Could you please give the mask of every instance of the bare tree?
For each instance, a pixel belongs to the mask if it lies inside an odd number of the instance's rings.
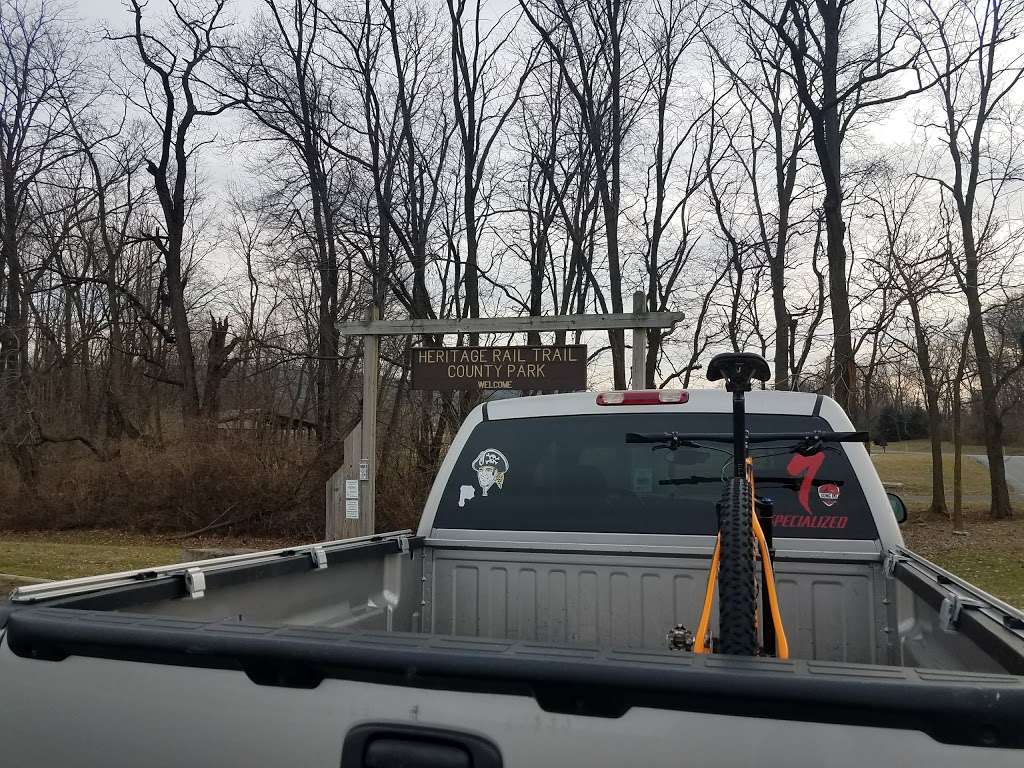
[[[560,289],[569,294],[573,286],[581,283],[579,271],[573,263],[571,273],[566,275],[563,284],[555,270],[556,224],[559,214],[559,200],[574,176],[571,171],[556,183],[553,170],[559,163],[559,140],[563,117],[563,87],[560,73],[549,67],[543,67],[535,77],[546,78],[546,87],[540,89],[537,100],[542,103],[543,109],[522,102],[519,112],[521,116],[522,152],[525,157],[521,183],[516,185],[521,201],[513,194],[512,205],[521,205],[525,216],[528,238],[524,248],[516,227],[506,239],[511,250],[527,263],[530,277],[528,297],[522,303],[524,310],[532,316],[541,316],[549,291],[552,305],[560,308]],[[529,332],[527,339],[529,344],[541,344],[540,332]]]
[[[69,29],[50,3],[25,0],[0,0],[0,197],[0,382],[0,438],[7,446],[23,481],[30,481],[36,472],[27,434],[32,428],[21,416],[26,410],[25,402],[20,402],[29,373],[30,271],[24,246],[29,222],[28,213],[34,188],[46,173],[73,152],[66,101],[74,93],[81,63]]]
[[[691,209],[713,167],[711,133],[705,130],[716,107],[716,94],[701,98],[696,89],[683,89],[681,82],[682,62],[703,33],[710,11],[707,5],[680,3],[671,0],[667,5],[658,4],[651,14],[650,28],[642,38],[649,53],[643,60],[647,82],[645,90],[653,102],[654,116],[652,158],[648,164],[643,200],[644,259],[647,310],[654,312],[667,311],[675,295],[677,282],[684,273],[696,242]],[[648,329],[643,387],[653,387],[661,356],[663,342],[672,329]],[[673,247],[665,252],[662,245],[672,235],[675,240]],[[680,107],[682,100],[697,104],[690,111]],[[682,177],[677,185],[672,183],[677,171]],[[677,218],[680,225],[674,230],[671,225]]]
[[[967,302],[969,326],[981,389],[984,432],[992,490],[991,514],[996,520],[1013,516],[1006,479],[1003,450],[1004,428],[998,404],[998,389],[984,323],[984,285],[981,278],[981,261],[997,257],[1001,224],[997,213],[1005,195],[1012,194],[1023,170],[1018,153],[1020,112],[1012,97],[1024,73],[1020,43],[1024,29],[1024,6],[990,0],[979,4],[958,0],[946,6],[928,2],[916,32],[925,52],[925,63],[937,82],[938,121],[935,126],[949,154],[948,174],[931,176],[955,211],[960,229],[960,253],[955,257],[956,274]]]
[[[406,257],[406,262],[411,271],[411,291],[404,280],[395,284],[399,300],[415,318],[439,317],[427,279],[436,261],[431,238],[442,205],[441,180],[449,159],[448,149],[454,127],[443,104],[429,102],[432,95],[443,94],[438,74],[440,51],[430,44],[439,33],[439,21],[424,7],[415,7],[402,16],[394,3],[382,2],[385,15],[384,22],[394,75],[394,110],[399,156],[396,162],[396,193],[401,202],[387,211],[391,229]],[[442,308],[450,302],[443,296],[439,303]],[[456,269],[456,283],[461,270]]]
[[[800,190],[797,183],[802,165],[802,154],[810,138],[806,109],[788,77],[784,73],[787,48],[757,14],[742,5],[728,8],[730,23],[725,32],[709,33],[708,45],[717,62],[726,70],[736,95],[737,108],[746,127],[742,141],[729,142],[732,153],[744,172],[757,223],[753,235],[769,269],[774,321],[774,383],[777,390],[791,389],[793,385],[790,369],[793,315],[787,303],[788,270],[793,261],[790,251]],[[762,178],[760,170],[766,166],[771,175],[771,181]]]
[[[601,205],[608,270],[608,288],[613,312],[622,312],[622,256],[620,251],[619,218],[621,213],[622,157],[627,136],[635,118],[637,100],[631,92],[634,86],[634,66],[630,59],[634,12],[632,0],[586,1],[571,4],[561,0],[520,0],[525,15],[540,36],[546,50],[561,71],[567,88],[577,103],[590,150],[595,160],[594,181]],[[608,331],[612,354],[614,384],[618,389],[626,386],[624,333],[620,330]]]
[[[845,180],[843,164],[843,147],[857,118],[870,109],[889,104],[925,90],[930,84],[918,78],[910,88],[899,87],[904,74],[916,75],[917,48],[910,43],[908,27],[893,5],[846,0],[785,0],[775,17],[773,8],[762,8],[746,0],[743,5],[771,28],[786,47],[789,60],[783,74],[791,82],[806,112],[825,192],[822,205],[826,237],[826,248],[834,339],[832,390],[840,404],[852,413],[855,405],[855,367],[848,286],[847,222],[844,210]]]
[[[294,0],[290,4],[266,0],[265,10],[238,47],[226,49],[225,63],[231,91],[249,117],[257,140],[290,155],[301,172],[298,178],[280,178],[278,183],[302,188],[300,203],[293,195],[287,198],[289,205],[308,204],[311,227],[311,248],[317,285],[317,343],[315,353],[317,422],[322,443],[331,444],[338,436],[339,336],[337,326],[340,305],[344,305],[355,286],[351,280],[343,285],[338,243],[342,240],[338,188],[346,183],[348,170],[344,162],[346,130],[335,117],[344,100],[325,60],[329,45],[324,39],[333,21],[322,9],[319,0]]]
[[[596,161],[586,136],[586,128],[575,99],[568,94],[562,69],[554,64],[540,68],[536,85],[544,104],[539,116],[524,120],[530,155],[538,170],[537,178],[551,205],[552,222],[534,258],[538,293],[530,295],[538,314],[542,306],[542,288],[545,281],[551,296],[551,302],[559,314],[582,313],[595,304],[607,313],[609,307],[605,291],[595,275],[595,253],[600,201],[594,178]],[[565,343],[566,332],[557,332],[557,343]]]
[[[105,290],[109,358],[105,380],[104,405],[107,438],[116,439],[126,435],[135,439],[142,434],[129,412],[127,387],[131,364],[126,317],[141,315],[144,322],[154,324],[163,336],[169,336],[169,332],[156,319],[151,308],[130,292],[128,252],[135,241],[140,209],[147,203],[146,185],[139,177],[141,170],[144,138],[139,124],[120,120],[113,130],[102,130],[99,121],[83,116],[71,123],[87,169],[93,201],[89,215],[81,218],[78,225],[84,244],[97,252],[95,265],[91,274],[82,278],[102,285]]]
[[[943,387],[935,368],[930,337],[940,331],[927,318],[928,303],[949,292],[951,277],[949,262],[949,240],[941,225],[936,226],[927,221],[923,211],[930,201],[924,200],[923,181],[911,173],[900,173],[890,165],[877,181],[867,198],[872,203],[883,226],[883,239],[880,245],[882,259],[878,261],[877,279],[891,281],[909,310],[909,339],[893,333],[895,341],[914,353],[921,378],[928,421],[931,454],[932,496],[929,509],[935,513],[947,514],[945,491],[942,442],[943,434],[940,406]],[[939,317],[942,327],[948,323],[949,318],[945,312]]]
[[[178,359],[181,407],[187,421],[214,414],[219,379],[227,370],[222,366],[208,367],[205,391],[213,397],[209,401],[201,394],[186,294],[186,227],[196,201],[195,178],[196,153],[206,142],[196,139],[197,119],[216,117],[239,102],[218,98],[206,80],[210,64],[223,46],[221,38],[225,28],[222,16],[226,0],[211,0],[208,10],[200,11],[183,2],[171,2],[172,17],[166,26],[152,30],[144,21],[145,4],[132,0],[133,30],[127,34],[109,35],[110,39],[130,45],[117,47],[134,79],[124,97],[149,118],[158,135],[155,158],[145,161],[159,203],[162,226],[147,234],[162,255],[167,298]],[[219,357],[229,344],[211,319],[213,338],[225,344],[210,351]]]
[[[503,24],[504,18],[484,29],[480,0],[476,0],[471,18],[466,18],[467,0],[448,0],[447,4],[451,23],[451,44],[452,100],[461,151],[462,181],[462,219],[465,235],[465,317],[480,317],[479,263],[481,213],[478,208],[482,200],[489,158],[508,118],[516,107],[520,94],[533,66],[533,54],[527,57],[517,78],[499,64],[516,24]],[[478,337],[471,333],[469,341],[472,346],[478,343]]]

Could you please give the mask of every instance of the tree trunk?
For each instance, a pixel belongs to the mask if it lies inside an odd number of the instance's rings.
[[[235,364],[235,360],[230,359],[230,354],[240,341],[237,337],[228,344],[227,337],[229,328],[228,319],[218,320],[211,315],[210,319],[211,323],[210,337],[208,343],[207,367],[203,391],[202,415],[211,421],[216,420],[220,406],[220,393],[222,383]]]
[[[940,394],[931,365],[928,336],[922,322],[918,297],[914,292],[914,286],[908,285],[907,297],[911,311],[916,341],[916,355],[924,386],[929,432],[931,456],[932,482],[932,497],[930,511],[948,516],[948,510],[945,499],[942,445],[942,428],[939,401]]]
[[[790,371],[791,348],[792,344],[790,320],[785,297],[786,279],[786,256],[790,223],[790,213],[797,177],[799,146],[799,138],[794,138],[793,148],[788,158],[783,155],[782,115],[777,109],[773,115],[773,132],[775,139],[776,193],[778,204],[778,220],[774,248],[769,258],[769,268],[775,326],[774,371],[775,390],[788,390],[793,388]]]
[[[166,272],[167,292],[169,298],[176,350],[178,355],[182,414],[186,422],[193,422],[200,416],[201,404],[196,373],[194,351],[192,347],[190,327],[185,303],[184,288],[180,268],[181,241],[172,236],[166,257],[167,268]]]
[[[466,187],[463,200],[466,231],[466,250],[465,289],[466,297],[465,316],[472,318],[479,317],[479,292],[478,239],[476,209],[476,194],[472,186],[474,182],[472,164],[476,162],[475,152],[472,157],[465,157],[465,166],[464,183]],[[469,346],[479,346],[479,334],[471,333],[468,339]]]
[[[934,389],[934,384],[925,384],[931,391],[926,391],[927,411],[929,425],[932,475],[932,497],[930,508],[932,512],[948,515],[948,510],[945,499],[944,482],[944,471],[942,445],[941,420],[938,404],[938,396]]]
[[[544,269],[546,264],[547,252],[545,245],[546,232],[542,232],[534,246],[533,260],[530,266],[531,273],[530,278],[529,309],[531,316],[541,316],[543,307],[543,287]],[[543,342],[540,333],[536,331],[529,331],[527,335],[527,343],[531,345],[539,345]]]
[[[24,323],[21,313],[22,305],[22,275],[16,230],[17,206],[15,199],[16,193],[13,180],[10,176],[10,168],[5,166],[3,213],[0,249],[2,249],[2,261],[5,268],[5,285],[3,327],[0,331],[0,374],[4,379],[5,386],[19,375],[21,328]]]
[[[962,373],[954,383],[955,391],[954,397],[953,428],[954,452],[954,477],[952,525],[954,533],[963,531],[962,482],[962,451],[961,414],[962,404],[960,391]]]
[[[826,196],[825,209],[829,288],[833,325],[833,348],[831,378],[833,397],[848,414],[856,424],[854,366],[849,298],[847,282],[846,253],[844,241],[845,229],[840,204]]]
[[[972,338],[978,375],[981,387],[982,419],[991,486],[991,518],[996,519],[1007,519],[1013,517],[1005,471],[1003,444],[1003,422],[998,403],[997,392],[994,380],[992,360],[985,333],[983,313],[978,286],[978,256],[973,235],[973,223],[961,215],[961,222],[964,239],[966,266],[963,286],[968,306],[968,327]]]
[[[855,365],[852,341],[850,310],[847,280],[847,256],[845,246],[845,223],[843,217],[843,199],[841,152],[843,138],[837,86],[842,13],[836,6],[818,2],[817,7],[822,19],[823,59],[820,63],[821,75],[821,105],[806,104],[811,112],[812,136],[825,188],[823,215],[825,221],[829,292],[833,323],[834,349],[830,374],[832,395],[855,423],[854,381]]]
[[[603,206],[609,274],[609,288],[613,313],[623,312],[622,289],[618,235],[618,196],[617,192],[618,182],[616,168],[612,182],[615,190]],[[625,352],[624,330],[620,329],[608,330],[612,356],[614,389],[626,389]]]
[[[776,390],[787,390],[791,388],[789,373],[789,352],[790,348],[789,329],[789,317],[785,297],[785,256],[783,252],[777,251],[775,256],[769,262],[774,319],[775,323],[774,368],[774,382]]]

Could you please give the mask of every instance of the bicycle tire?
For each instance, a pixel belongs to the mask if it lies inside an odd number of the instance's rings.
[[[718,580],[719,588],[719,649],[722,654],[753,656],[757,654],[755,572],[750,487],[745,478],[732,478],[726,486],[719,507],[719,528],[721,544]]]

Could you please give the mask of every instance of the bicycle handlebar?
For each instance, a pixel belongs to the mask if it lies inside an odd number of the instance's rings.
[[[747,444],[787,441],[825,442],[866,442],[871,438],[867,431],[838,432],[817,431],[798,433],[766,433],[747,435]],[[665,433],[626,433],[625,442],[630,444],[643,443],[667,443],[678,446],[688,443],[701,442],[710,442],[733,443],[734,435],[730,433],[684,433],[669,432]]]

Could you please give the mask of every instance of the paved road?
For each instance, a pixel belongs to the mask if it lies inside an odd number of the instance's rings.
[[[1004,459],[1008,484],[1019,492],[1024,493],[1024,456],[1006,456]],[[987,456],[981,455],[970,455],[970,457],[987,467],[988,463]]]

